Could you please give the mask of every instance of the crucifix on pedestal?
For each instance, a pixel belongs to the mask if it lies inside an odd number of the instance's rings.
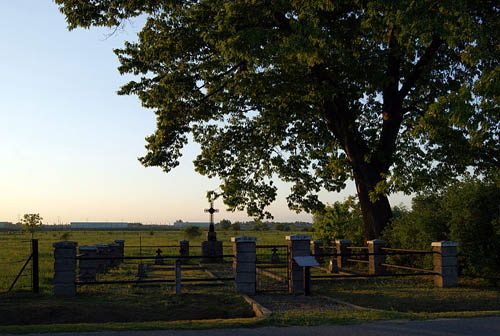
[[[214,213],[216,213],[220,210],[216,209],[214,209],[213,204],[213,200],[210,200],[210,207],[209,209],[205,209],[204,211],[209,213],[210,214],[210,218],[209,233],[207,236],[207,240],[214,240],[216,240],[215,235],[210,235],[210,233],[215,233],[214,226]],[[214,238],[212,239],[211,238],[211,236],[214,236]]]
[[[210,214],[210,222],[209,231],[207,234],[207,240],[202,243],[202,263],[207,263],[222,262],[223,247],[221,241],[217,241],[216,234],[214,227],[214,213],[219,211],[213,207],[213,201],[211,198],[210,203],[210,208],[204,210]]]

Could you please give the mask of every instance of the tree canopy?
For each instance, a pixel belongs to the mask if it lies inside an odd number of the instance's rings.
[[[276,197],[277,189],[272,180],[275,176],[293,184],[287,202],[292,210],[321,211],[325,208],[317,194],[322,188],[332,193],[342,190],[350,178],[355,181],[365,224],[366,238],[379,236],[392,215],[387,194],[396,191],[413,192],[445,183],[472,167],[482,174],[500,179],[499,114],[500,70],[500,5],[494,0],[477,1],[457,0],[442,1],[296,0],[183,0],[55,0],[68,22],[69,28],[98,26],[119,27],[128,19],[142,15],[148,18],[136,42],[126,42],[123,48],[115,51],[121,64],[118,71],[136,75],[137,79],[124,85],[118,94],[138,96],[146,108],[154,109],[157,116],[157,130],[147,139],[146,154],[140,160],[144,166],[160,166],[167,172],[178,165],[182,147],[187,143],[189,133],[201,146],[201,153],[194,162],[198,173],[222,179],[220,193],[229,209],[247,210],[251,216],[271,217],[265,209]]]
[[[21,220],[21,224],[24,230],[30,233],[33,240],[35,232],[41,227],[43,218],[37,213],[38,214],[24,214],[23,218]]]

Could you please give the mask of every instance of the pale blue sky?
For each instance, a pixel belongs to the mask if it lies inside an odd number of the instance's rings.
[[[205,194],[207,190],[215,189],[218,183],[194,172],[192,161],[198,152],[198,146],[191,144],[185,150],[181,165],[167,175],[158,168],[144,168],[136,159],[144,154],[145,137],[153,132],[155,123],[153,111],[142,108],[136,96],[119,96],[115,93],[129,78],[118,75],[118,61],[111,49],[121,47],[124,40],[133,40],[140,25],[138,21],[107,39],[108,29],[75,30],[69,33],[63,16],[51,0],[2,0],[0,4],[0,38],[3,47],[0,53],[0,211],[0,221],[15,221],[25,213],[40,213],[47,223],[77,221],[140,221],[144,223],[171,223],[175,220],[198,221],[209,219],[203,211],[207,205]],[[285,199],[289,187],[279,182],[279,198],[270,209],[277,221],[311,220],[311,214],[297,214],[287,209]],[[248,220],[246,213],[225,213],[222,201],[218,200],[215,205],[222,210],[215,219]],[[322,194],[322,199],[331,203],[355,192],[352,186],[342,194]],[[392,203],[408,202],[408,198],[392,197]]]

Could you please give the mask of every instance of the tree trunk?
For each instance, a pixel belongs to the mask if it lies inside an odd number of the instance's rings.
[[[366,175],[371,173],[366,171],[362,174],[356,173],[354,174],[358,197],[364,221],[365,235],[366,240],[379,239],[382,232],[392,217],[392,212],[388,198],[384,195],[378,195],[378,199],[373,203],[370,199],[370,192],[374,190],[375,185],[383,179],[379,177],[376,182],[374,181],[366,181],[359,175]]]

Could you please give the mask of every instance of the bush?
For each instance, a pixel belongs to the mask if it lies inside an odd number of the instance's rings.
[[[184,229],[184,235],[186,239],[191,240],[198,238],[201,234],[200,228],[196,226],[189,226]]]
[[[290,225],[284,224],[285,223],[280,223],[275,226],[275,228],[276,230],[281,231],[289,231],[291,230]]]
[[[453,184],[439,194],[424,194],[413,199],[412,210],[393,220],[382,235],[390,243],[392,247],[429,250],[433,241],[448,240],[459,242],[459,268],[462,274],[481,276],[500,276],[500,189],[494,184],[485,182],[472,178],[468,178],[463,181]],[[404,260],[411,264],[414,259],[399,257],[399,261]]]
[[[219,223],[219,225],[220,229],[225,230],[229,230],[231,227],[231,221],[226,219],[222,219]]]
[[[336,202],[332,205],[327,206],[324,211],[320,213],[318,212],[313,215],[313,226],[315,239],[321,239],[326,244],[330,244],[335,239],[347,239],[351,240],[354,246],[358,246],[365,245],[364,238],[364,224],[359,204],[354,197],[350,196],[343,202]]]
[[[59,240],[68,241],[70,239],[71,235],[71,233],[70,232],[66,232],[62,234],[59,238]],[[55,234],[54,235],[55,237]]]

